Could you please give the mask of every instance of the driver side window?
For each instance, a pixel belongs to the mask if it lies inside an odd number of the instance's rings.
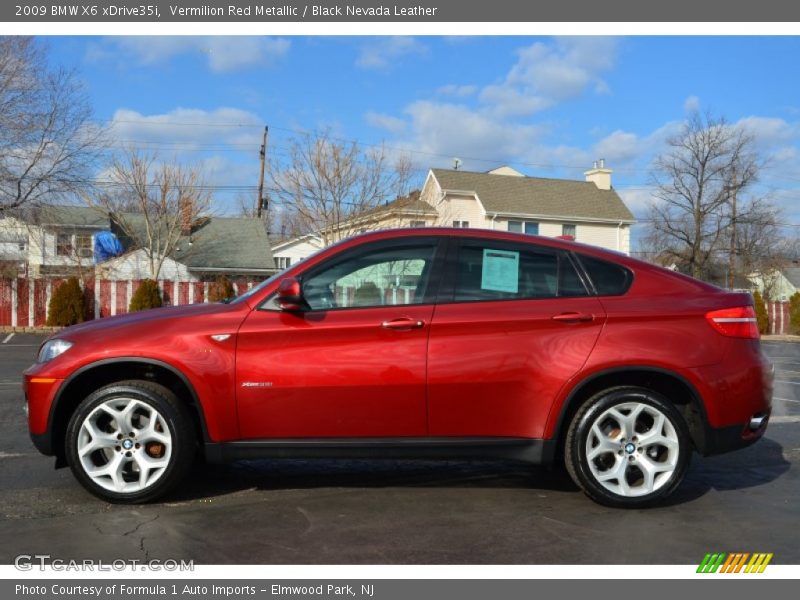
[[[352,256],[303,280],[303,295],[311,310],[417,304],[424,302],[435,251],[435,244],[427,244],[385,249]]]

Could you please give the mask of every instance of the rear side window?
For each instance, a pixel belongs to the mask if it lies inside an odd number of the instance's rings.
[[[467,243],[460,247],[454,297],[454,301],[485,301],[511,299],[530,299],[588,295],[573,266],[566,255],[560,252],[523,245],[491,244]]]
[[[619,265],[606,261],[583,255],[578,255],[581,262],[593,283],[598,295],[622,295],[627,291],[632,282],[632,273],[627,269]]]

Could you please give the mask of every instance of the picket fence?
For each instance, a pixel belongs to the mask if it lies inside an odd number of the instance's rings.
[[[66,279],[54,278],[30,279],[19,278],[15,279],[0,279],[0,327],[45,327],[50,299],[54,290],[58,288]],[[124,280],[116,281],[91,279],[83,282],[84,296],[87,306],[86,318],[100,318],[127,313],[132,296],[143,280]],[[185,281],[158,280],[164,305],[179,305],[208,302],[209,287],[214,283]],[[256,285],[258,281],[243,279],[232,280],[234,289],[237,295],[246,291]]]

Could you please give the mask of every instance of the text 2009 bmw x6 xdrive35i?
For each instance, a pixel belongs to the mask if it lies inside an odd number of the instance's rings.
[[[360,235],[323,250],[227,304],[205,304],[159,309],[99,320],[64,329],[44,343],[37,362],[23,374],[32,439],[40,451],[69,466],[87,490],[110,501],[141,502],[157,498],[179,482],[199,452],[208,462],[260,457],[421,457],[512,458],[540,464],[563,460],[572,478],[593,500],[613,506],[642,506],[665,498],[681,483],[693,451],[711,455],[745,446],[763,436],[771,407],[771,369],[762,356],[750,295],[732,293],[628,257],[566,241],[503,232],[439,228],[386,231]]]

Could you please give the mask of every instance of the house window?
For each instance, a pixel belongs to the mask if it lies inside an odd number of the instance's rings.
[[[287,269],[291,264],[291,257],[275,257],[276,263],[278,269],[283,270]]]
[[[58,233],[56,237],[56,252],[57,256],[72,256],[72,235],[68,233]]]
[[[469,221],[454,220],[452,226],[456,228],[469,228]]]
[[[562,236],[571,236],[572,238],[576,238],[576,224],[562,224]]]
[[[521,233],[523,232],[530,235],[538,235],[539,231],[539,223],[530,221],[516,221],[508,220],[508,231],[513,232]]]
[[[26,242],[22,241],[18,242],[18,250],[21,252],[25,252],[26,248]]]
[[[426,222],[424,221],[411,221],[410,223],[410,227],[424,227],[426,226]]]
[[[77,256],[83,258],[91,258],[93,254],[92,241],[92,236],[89,234],[79,234],[75,236],[75,247]]]

